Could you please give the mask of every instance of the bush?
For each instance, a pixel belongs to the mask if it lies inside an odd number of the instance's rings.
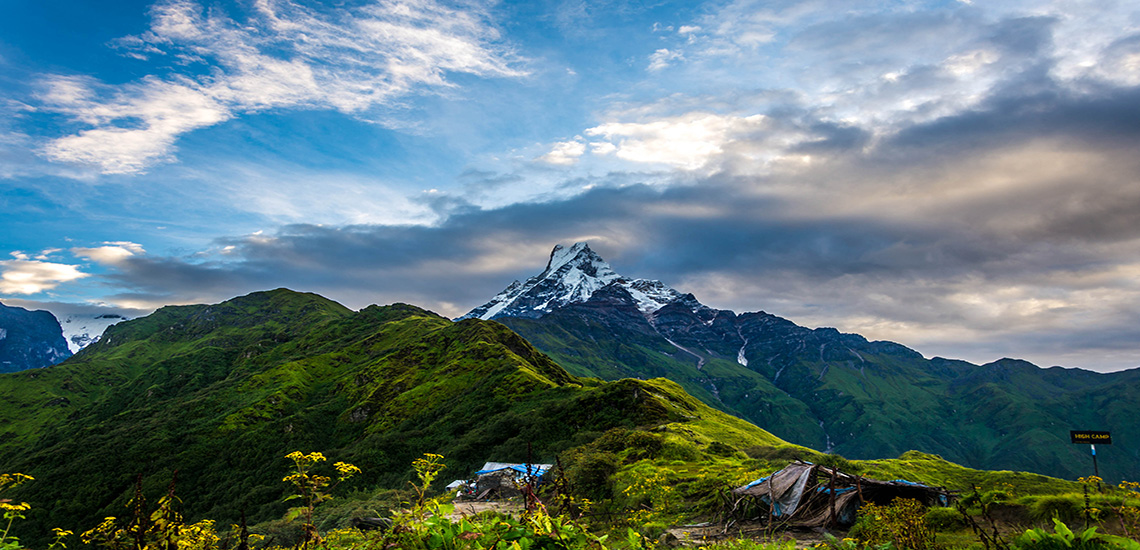
[[[928,510],[925,516],[926,520],[930,527],[936,530],[952,530],[967,526],[966,522],[959,511],[953,508],[943,507],[935,507]]]
[[[1051,495],[1038,497],[1029,507],[1030,517],[1037,521],[1048,521],[1056,518],[1066,522],[1074,522],[1083,520],[1084,514],[1084,501],[1082,495]]]
[[[856,522],[848,535],[863,545],[879,545],[890,542],[896,549],[923,550],[933,548],[935,535],[926,519],[926,509],[917,501],[912,499],[896,498],[887,507],[868,503],[861,508]]]
[[[738,451],[735,448],[719,441],[713,441],[708,445],[707,452],[714,455],[726,457],[732,456]]]
[[[647,522],[641,526],[638,530],[642,536],[648,539],[657,539],[667,531],[668,526],[662,522]]]
[[[574,493],[580,496],[596,500],[609,499],[613,497],[610,477],[617,472],[621,463],[615,454],[607,452],[584,452],[573,457],[571,464],[567,468],[565,475]]]
[[[690,444],[683,444],[671,442],[664,444],[663,448],[660,454],[661,459],[677,462],[678,461],[683,463],[700,461],[701,457],[699,450],[694,446]]]
[[[647,458],[655,458],[659,456],[664,446],[664,439],[660,436],[639,430],[632,430],[621,428],[614,428],[607,431],[590,446],[596,450],[617,454],[627,451],[627,461],[632,462]]]

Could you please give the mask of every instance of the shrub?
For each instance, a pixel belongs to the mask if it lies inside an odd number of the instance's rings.
[[[702,458],[699,451],[694,445],[674,442],[669,442],[664,444],[662,451],[660,453],[660,458],[671,461],[678,461],[682,463],[698,461]]]
[[[607,431],[590,446],[597,450],[617,454],[627,451],[627,460],[631,462],[647,458],[655,458],[659,456],[664,446],[664,439],[660,436],[639,430],[631,430],[623,428],[614,428]]]
[[[586,452],[575,456],[565,472],[566,477],[573,491],[580,496],[597,500],[612,498],[612,485],[609,478],[617,472],[620,465],[620,461],[615,454],[606,452]]]
[[[896,498],[887,507],[868,503],[861,508],[859,517],[849,533],[857,542],[868,545],[879,545],[889,542],[897,549],[924,550],[933,548],[935,535],[926,519],[926,508],[914,499]]]
[[[1084,501],[1082,496],[1069,494],[1070,495],[1051,495],[1038,497],[1029,507],[1030,517],[1037,521],[1048,521],[1056,518],[1066,522],[1073,522],[1083,520]]]
[[[713,441],[708,446],[707,450],[710,454],[727,457],[732,456],[738,451],[736,449],[726,444],[719,441]]]
[[[935,507],[929,509],[925,515],[926,521],[934,530],[951,530],[967,526],[959,511],[953,508],[945,507]]]

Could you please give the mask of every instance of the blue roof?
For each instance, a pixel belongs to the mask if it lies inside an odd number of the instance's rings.
[[[526,475],[532,475],[537,477],[541,477],[547,471],[552,467],[548,464],[509,464],[502,467],[487,469],[475,472],[475,475],[481,475],[506,470],[511,470]]]
[[[755,486],[768,480],[770,476],[765,476],[750,483],[746,485],[743,489],[747,489]]]

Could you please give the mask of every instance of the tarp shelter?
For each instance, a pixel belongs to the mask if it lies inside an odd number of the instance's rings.
[[[520,488],[528,484],[537,486],[541,477],[552,468],[553,464],[500,463],[494,462],[487,462],[480,470],[475,473],[475,493],[477,499],[492,498],[508,498],[522,495]]]
[[[903,480],[881,481],[844,473],[835,469],[807,462],[798,461],[769,476],[732,490],[737,497],[734,507],[738,514],[754,515],[738,519],[759,519],[783,523],[790,526],[813,527],[853,524],[859,507],[865,502],[887,505],[897,497],[914,499],[927,506],[948,504],[949,493],[946,489]],[[760,504],[754,507],[740,506],[749,502]],[[743,512],[751,508],[752,512]]]

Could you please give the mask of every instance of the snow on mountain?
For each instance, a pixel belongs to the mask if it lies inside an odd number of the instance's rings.
[[[685,295],[656,280],[624,278],[618,274],[584,242],[578,242],[568,248],[560,244],[554,247],[547,265],[543,272],[522,282],[515,281],[487,303],[474,309],[458,319],[475,318],[487,320],[499,317],[513,317],[536,318],[566,304],[586,302],[597,291],[611,284],[620,286],[632,297],[643,314],[649,316],[669,303],[681,302],[692,308],[706,308],[689,295]]]
[[[122,315],[111,313],[70,313],[63,316],[60,323],[68,346],[72,353],[76,353],[81,349],[97,341],[101,336],[107,327],[128,319]]]

